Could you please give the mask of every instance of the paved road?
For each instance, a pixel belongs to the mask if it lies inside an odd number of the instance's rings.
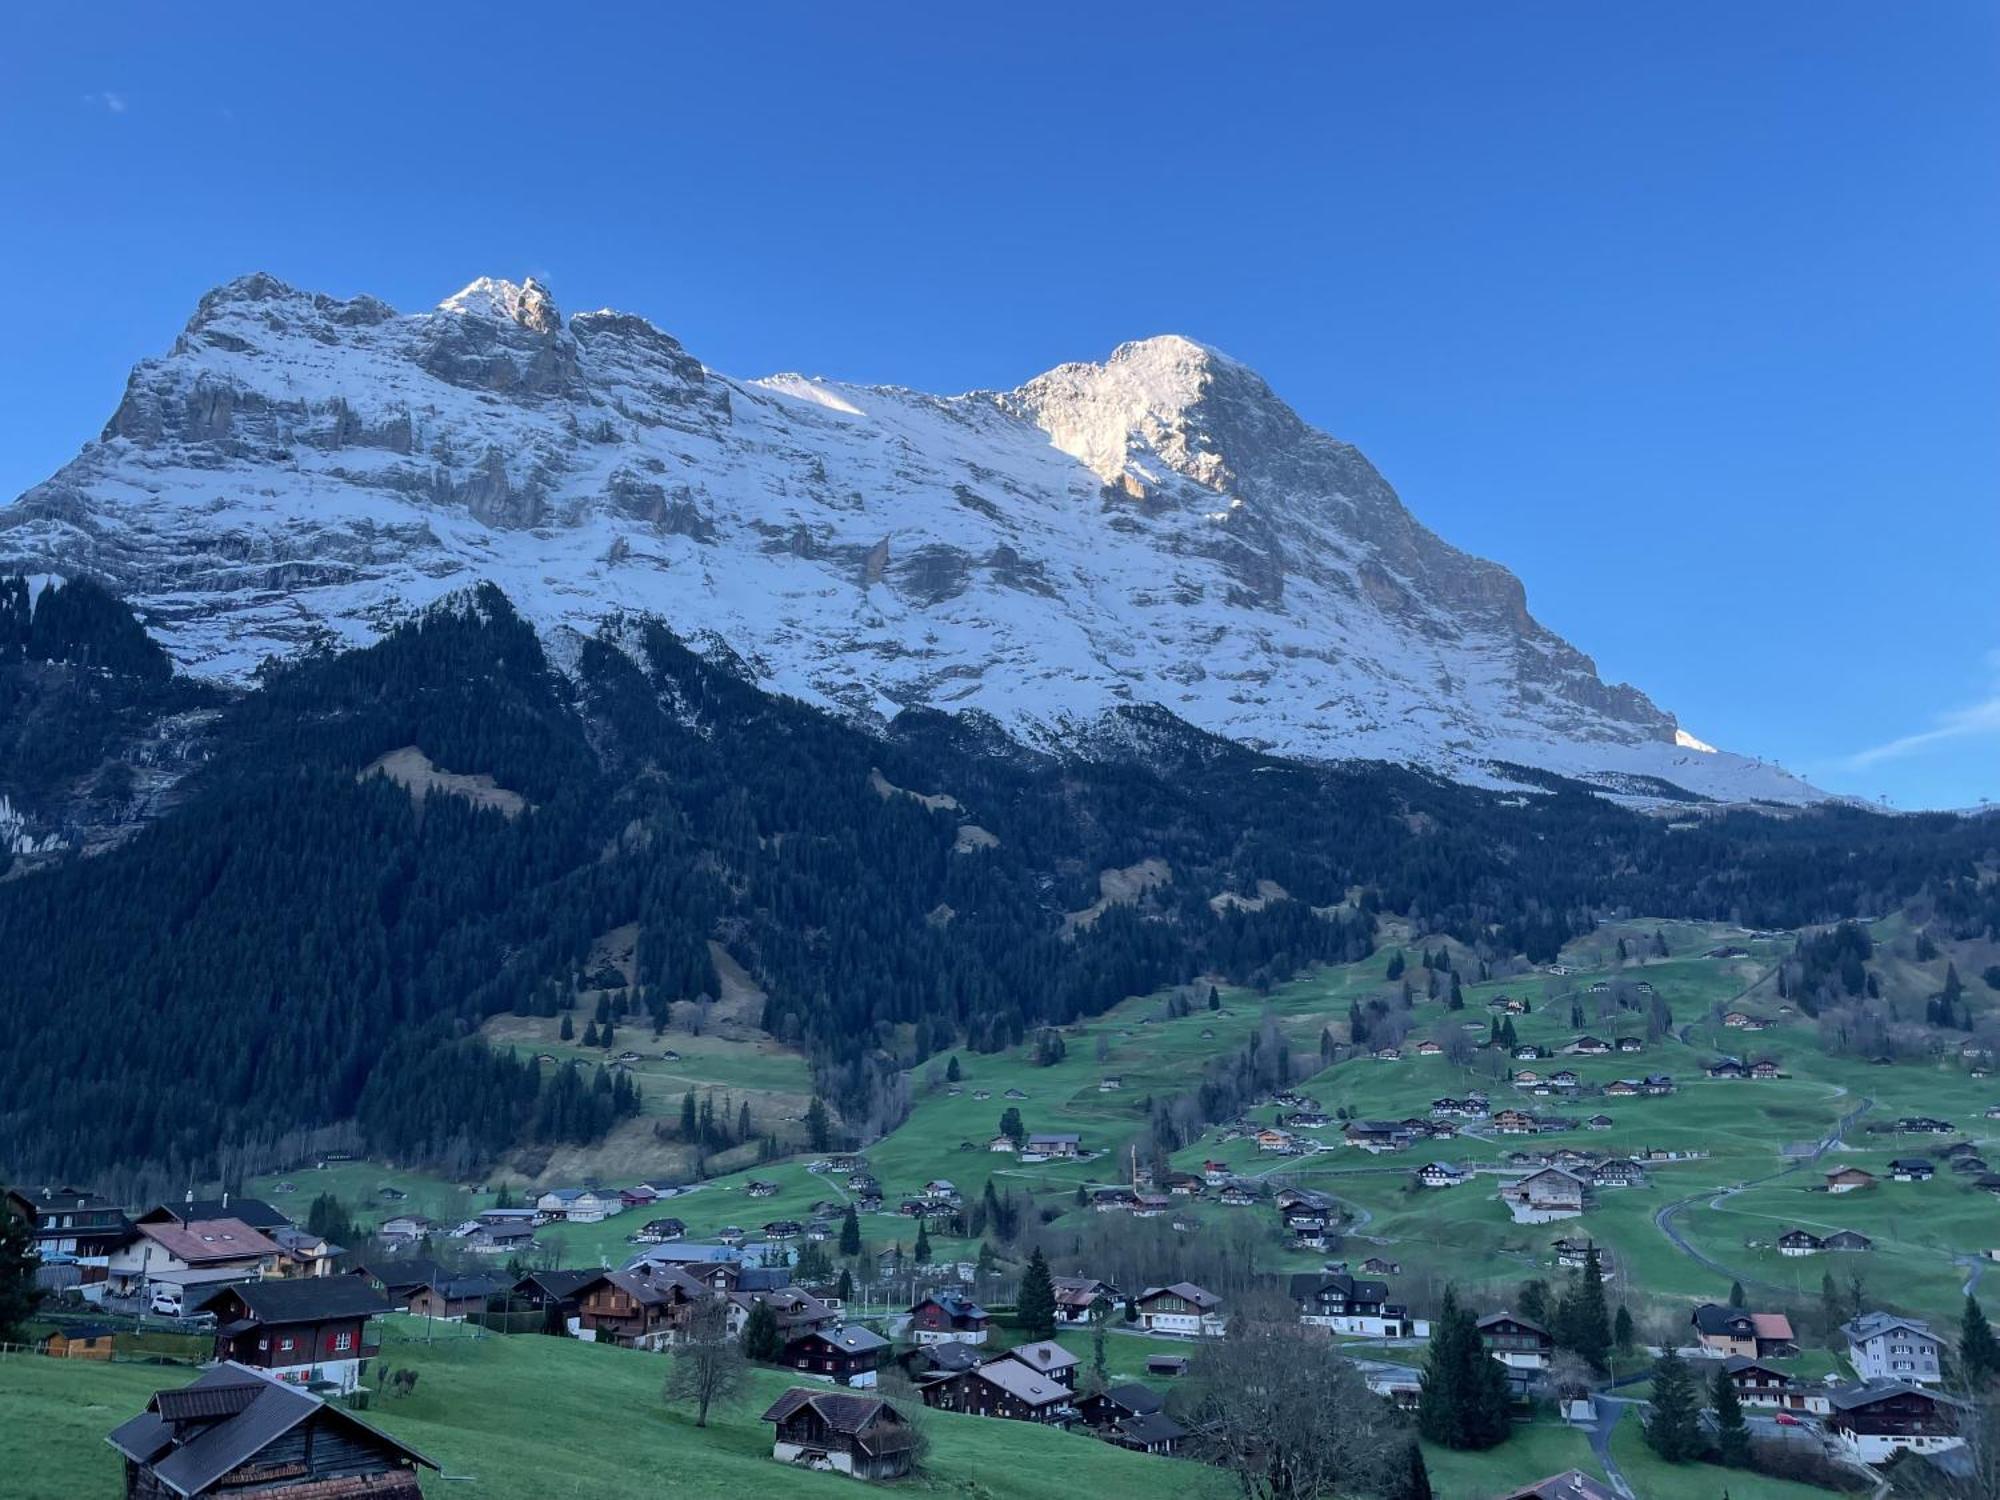
[[[1594,1400],[1596,1419],[1588,1434],[1592,1451],[1615,1491],[1628,1500],[1635,1500],[1636,1493],[1612,1457],[1610,1446],[1613,1433],[1629,1407],[1641,1407],[1644,1403],[1630,1399],[1599,1394]]]

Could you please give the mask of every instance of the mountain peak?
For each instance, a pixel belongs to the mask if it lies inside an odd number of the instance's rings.
[[[549,290],[531,276],[518,283],[503,279],[481,276],[438,305],[440,311],[469,316],[478,316],[511,321],[537,333],[554,333],[561,325],[560,313]]]

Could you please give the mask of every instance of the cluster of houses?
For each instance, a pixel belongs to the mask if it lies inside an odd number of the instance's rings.
[[[1705,1305],[1692,1314],[1700,1350],[1722,1361],[1745,1407],[1816,1416],[1831,1444],[1844,1455],[1873,1465],[1902,1453],[1934,1454],[1962,1446],[1956,1400],[1938,1389],[1943,1380],[1942,1342],[1925,1321],[1882,1312],[1868,1312],[1841,1326],[1847,1358],[1858,1380],[1807,1381],[1772,1362],[1795,1351],[1789,1325],[1783,1316]]]
[[[1780,1064],[1774,1059],[1767,1057],[1746,1061],[1737,1057],[1725,1056],[1706,1066],[1705,1073],[1711,1079],[1728,1081],[1743,1080],[1769,1081],[1787,1077]]]

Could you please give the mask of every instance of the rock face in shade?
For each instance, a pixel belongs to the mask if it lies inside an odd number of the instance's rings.
[[[1155,704],[1203,729],[1290,757],[1391,759],[1494,785],[1525,764],[1645,796],[1655,777],[1706,796],[1806,801],[1819,794],[1776,768],[1703,746],[1635,688],[1602,682],[1588,656],[1536,623],[1511,572],[1455,549],[1420,524],[1360,451],[1306,425],[1250,368],[1173,335],[1121,345],[1104,363],[1064,365],[1010,392],[940,396],[791,375],[740,381],[712,371],[645,318],[606,310],[563,318],[546,287],[481,278],[431,311],[403,315],[371,296],[336,300],[253,274],[210,292],[166,355],[139,364],[100,439],[0,513],[0,567],[36,574],[94,573],[126,596],[185,673],[242,682],[265,657],[369,640],[399,617],[480,580],[496,582],[552,640],[618,613],[650,612],[766,686],[877,724],[909,705],[984,712],[1022,741],[1105,753],[1134,722],[1116,709]]]

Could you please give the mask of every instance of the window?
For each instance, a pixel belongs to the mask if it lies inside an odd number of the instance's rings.
[[[295,1347],[295,1339],[290,1336],[282,1336],[279,1341],[279,1352],[291,1352]]]
[[[353,1334],[348,1332],[342,1332],[335,1335],[334,1342],[334,1352],[348,1352],[353,1348],[354,1340]]]

